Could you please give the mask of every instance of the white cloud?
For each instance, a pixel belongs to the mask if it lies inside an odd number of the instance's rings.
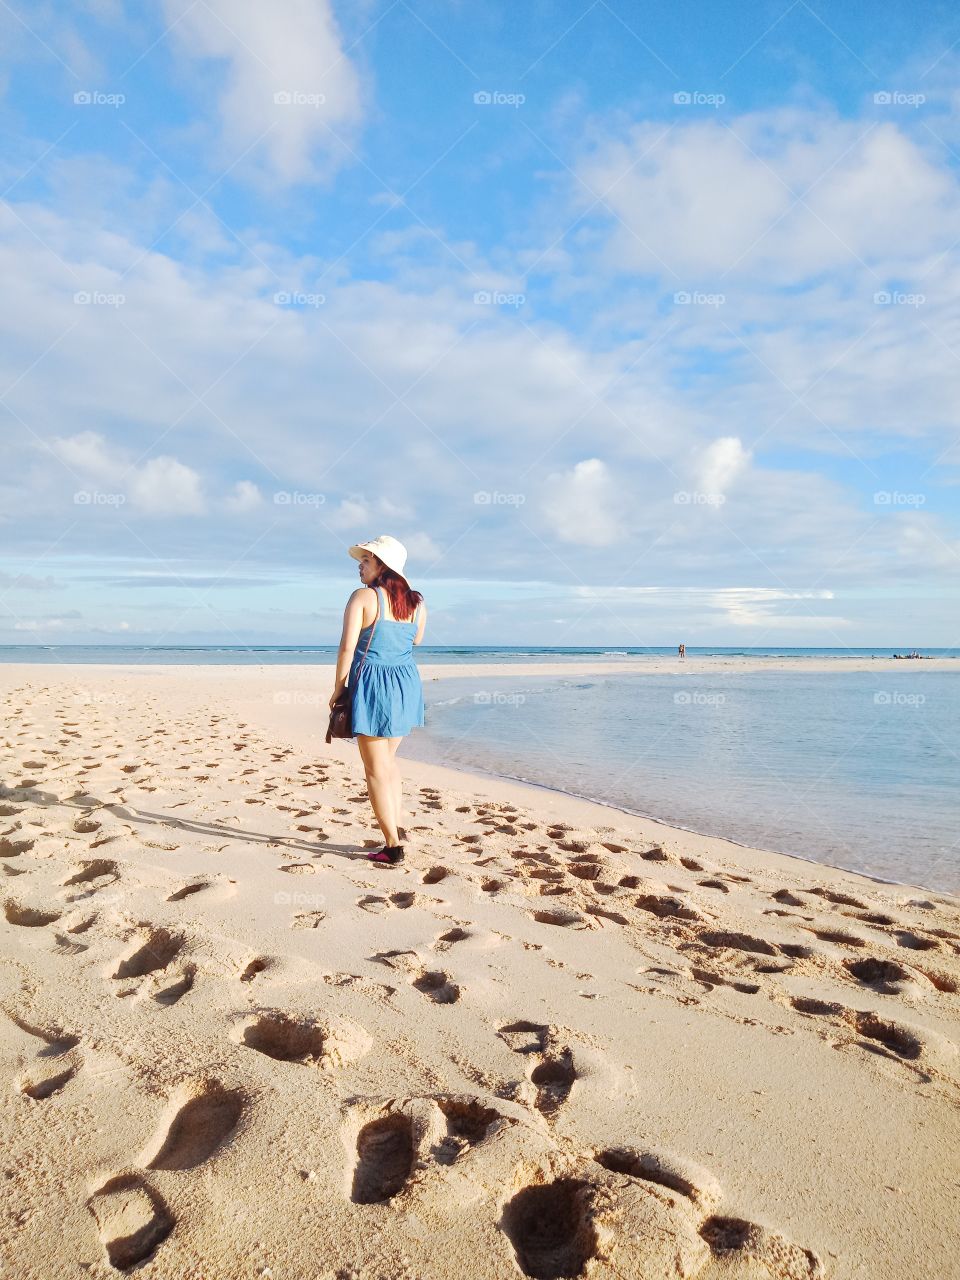
[[[130,487],[132,501],[143,511],[151,515],[202,514],[205,508],[199,475],[191,468],[168,456],[158,456],[147,462],[142,468],[135,472]]]
[[[619,499],[613,479],[606,464],[598,458],[590,458],[577,463],[571,470],[549,474],[541,499],[541,512],[553,533],[564,542],[587,547],[601,547],[609,545],[624,533],[618,514]]]
[[[411,534],[405,535],[401,540],[408,550],[410,572],[415,575],[417,568],[432,568],[434,564],[442,559],[444,552],[426,532],[418,531]],[[419,562],[417,565],[411,562]]]
[[[371,513],[368,504],[364,501],[351,498],[342,500],[328,511],[323,511],[322,515],[323,521],[336,530],[345,530],[355,528],[370,523]]]
[[[224,500],[224,505],[227,510],[235,514],[244,514],[257,509],[262,505],[263,497],[257,485],[250,481],[242,480],[236,483],[232,491]]]
[[[152,515],[204,514],[205,507],[200,478],[196,471],[171,456],[159,455],[140,465],[126,462],[99,432],[87,431],[71,437],[54,437],[49,446],[52,452],[66,464],[80,481],[109,486],[142,513]]]
[[[108,482],[118,477],[123,471],[122,463],[108,447],[105,439],[94,431],[85,431],[71,437],[55,437],[51,442],[51,449],[65,464],[92,479]]]
[[[635,123],[618,139],[605,134],[577,169],[589,190],[579,196],[589,206],[598,194],[616,217],[606,246],[605,265],[619,271],[653,271],[678,289],[731,272],[731,280],[762,277],[767,284],[790,284],[828,270],[855,268],[865,261],[914,257],[950,242],[960,209],[960,190],[955,176],[895,124],[868,119],[844,120],[831,111],[786,108],[721,119],[675,124]]]
[[[702,491],[707,494],[726,496],[727,490],[748,465],[751,455],[749,451],[745,450],[739,437],[721,437],[714,441],[704,450],[700,465],[699,480]]]
[[[270,5],[258,0],[164,0],[175,46],[192,59],[223,59],[227,64],[226,79],[218,101],[221,129],[232,160],[249,148],[249,160],[261,163],[269,177],[286,185],[312,180],[346,154],[337,136],[353,130],[361,118],[361,91],[357,70],[345,53],[329,0],[284,0],[283,5]],[[209,68],[203,67],[203,84],[209,80]]]

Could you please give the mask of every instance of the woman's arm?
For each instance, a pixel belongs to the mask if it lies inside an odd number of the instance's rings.
[[[427,614],[427,608],[425,603],[421,603],[419,626],[415,637],[413,643],[417,645],[421,644],[424,632]]]
[[[332,707],[336,699],[343,691],[346,686],[351,664],[362,624],[363,612],[366,593],[374,594],[372,588],[360,587],[352,593],[345,607],[342,630],[337,659],[334,689],[328,704]]]

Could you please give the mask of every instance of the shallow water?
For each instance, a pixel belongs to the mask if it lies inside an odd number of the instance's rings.
[[[496,681],[452,678],[425,685],[426,727],[409,735],[402,754],[537,783],[691,829],[897,881],[949,892],[960,891],[960,682],[953,673],[922,671],[919,665],[903,671],[831,673],[769,672],[689,677],[652,675],[546,679],[509,672]]]

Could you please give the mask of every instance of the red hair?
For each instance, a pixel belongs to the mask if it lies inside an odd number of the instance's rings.
[[[377,557],[381,566],[376,585],[381,586],[389,598],[391,612],[395,621],[411,621],[416,607],[423,599],[422,594],[411,588],[405,578],[383,564]]]

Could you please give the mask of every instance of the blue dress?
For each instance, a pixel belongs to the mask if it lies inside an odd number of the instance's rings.
[[[361,629],[348,678],[348,686],[351,690],[352,736],[360,734],[378,737],[405,736],[413,727],[424,727],[424,700],[420,673],[413,656],[413,641],[419,625],[419,603],[411,621],[398,621],[386,618],[383,591],[378,585],[378,613],[375,622]],[[374,633],[368,649],[367,642],[373,627]]]

